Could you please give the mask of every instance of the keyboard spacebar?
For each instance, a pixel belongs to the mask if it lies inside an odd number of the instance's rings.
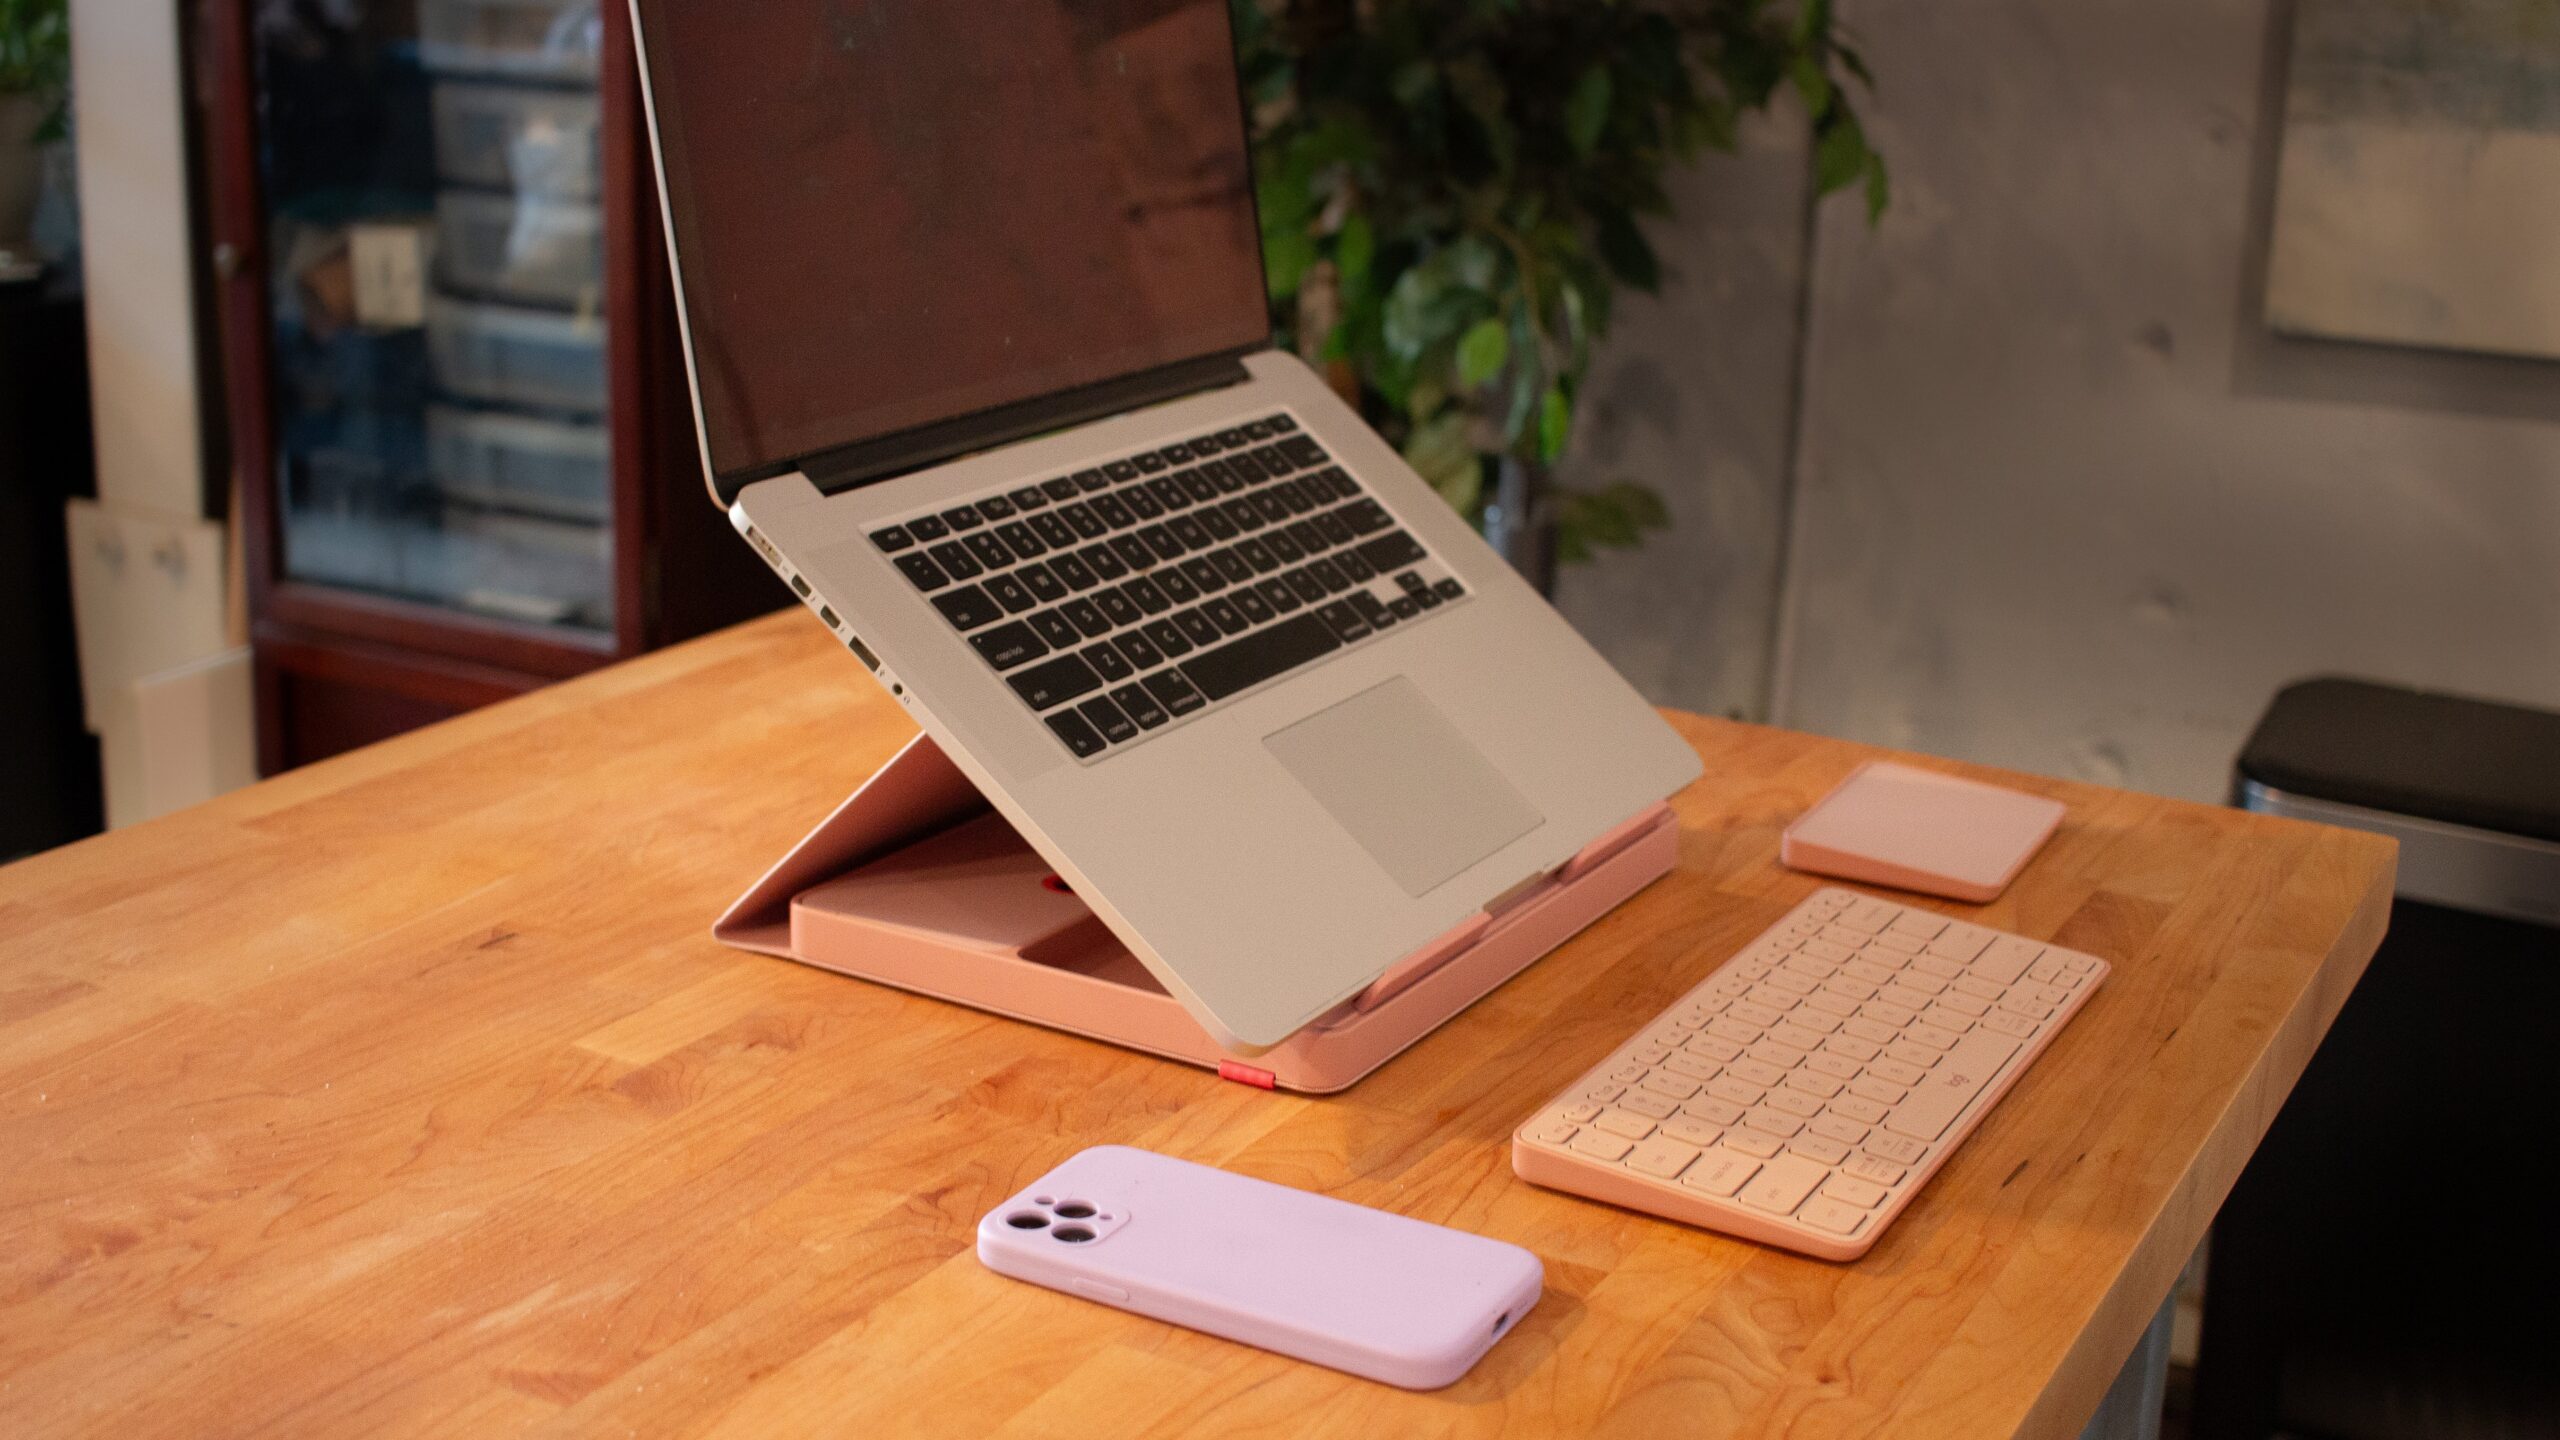
[[[1887,1119],[1885,1128],[1918,1139],[1934,1142],[2019,1049],[2017,1043],[1978,1029],[1960,1039]]]
[[[1342,646],[1331,627],[1315,614],[1308,612],[1182,662],[1180,671],[1212,701],[1221,700]]]

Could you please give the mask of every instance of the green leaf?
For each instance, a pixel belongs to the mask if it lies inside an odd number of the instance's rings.
[[[1796,16],[1792,37],[1793,44],[1799,49],[1810,48],[1818,38],[1827,36],[1831,27],[1831,0],[1803,0]]]
[[[1315,241],[1301,230],[1265,237],[1264,259],[1268,294],[1274,302],[1284,301],[1295,295],[1307,271],[1318,259]]]
[[[1480,385],[1494,377],[1509,358],[1510,344],[1506,327],[1499,319],[1487,318],[1474,324],[1460,340],[1457,352],[1458,369],[1461,380],[1468,385]]]
[[[1865,178],[1865,197],[1870,227],[1879,224],[1890,200],[1889,180],[1883,158],[1870,152]]]
[[[1804,101],[1808,113],[1818,121],[1828,113],[1835,93],[1831,78],[1818,56],[1808,52],[1799,55],[1791,69],[1793,83]]]
[[[1334,257],[1341,287],[1346,294],[1363,289],[1366,285],[1375,250],[1374,230],[1366,216],[1355,212],[1345,218],[1336,235]]]
[[[1871,157],[1862,129],[1853,112],[1842,106],[1833,112],[1820,127],[1817,137],[1815,162],[1817,194],[1826,195],[1861,180],[1867,174]]]
[[[1568,439],[1571,421],[1571,403],[1559,387],[1549,386],[1541,402],[1539,433],[1539,458],[1550,463],[1561,457]]]
[[[1584,71],[1574,88],[1567,107],[1567,131],[1569,140],[1577,154],[1587,156],[1593,151],[1608,120],[1613,92],[1613,80],[1606,61],[1594,63]]]

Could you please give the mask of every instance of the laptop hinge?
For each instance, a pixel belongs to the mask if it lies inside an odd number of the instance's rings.
[[[1245,380],[1248,376],[1238,352],[1167,366],[803,457],[798,467],[821,492],[831,494],[1030,437]]]

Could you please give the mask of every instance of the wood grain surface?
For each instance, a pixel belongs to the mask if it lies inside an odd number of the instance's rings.
[[[11,1435],[946,1434],[1024,1436],[1521,1434],[2068,1435],[2097,1402],[2382,934],[2394,865],[2390,844],[2363,835],[2061,782],[2000,777],[2071,804],[2062,831],[1999,903],[1935,907],[2103,955],[2110,982],[1863,1262],[1831,1266],[1526,1186],[1509,1173],[1506,1136],[1522,1117],[1818,882],[1774,865],[1778,830],[1873,749],[1710,719],[1674,717],[1706,758],[1707,777],[1680,796],[1683,856],[1676,872],[1341,1097],[1304,1099],[713,944],[711,918],[912,732],[902,713],[808,620],[786,614],[634,661],[270,781],[197,809],[0,869],[0,1428]],[[1072,1151],[1126,1142],[1522,1243],[1547,1262],[1544,1302],[1460,1384],[1413,1395],[998,1278],[971,1253],[979,1213]]]

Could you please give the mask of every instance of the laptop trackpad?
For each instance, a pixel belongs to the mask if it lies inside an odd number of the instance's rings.
[[[1288,770],[1409,895],[1419,897],[1544,822],[1543,817],[1406,677],[1398,676],[1265,738],[1265,744]]]

